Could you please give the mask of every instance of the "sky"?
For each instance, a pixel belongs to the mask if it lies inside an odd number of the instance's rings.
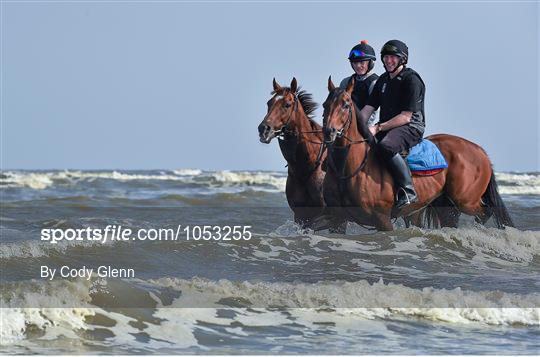
[[[362,39],[367,39],[377,52],[388,39],[400,39],[409,46],[409,66],[419,72],[426,84],[426,134],[447,133],[460,136],[479,144],[488,152],[496,171],[540,171],[539,58],[539,2],[380,2],[271,2],[83,1],[2,1],[1,6],[1,169],[129,169],[284,170],[285,162],[275,141],[266,146],[258,141],[257,126],[265,116],[274,76],[281,85],[289,85],[292,77],[321,104],[327,97],[327,76],[332,75],[336,83],[352,73],[347,58],[349,50]],[[383,70],[379,57],[374,70],[380,74]],[[321,122],[320,108],[315,119]]]

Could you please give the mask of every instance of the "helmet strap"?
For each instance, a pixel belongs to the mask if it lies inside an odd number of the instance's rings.
[[[374,66],[374,62],[373,60],[369,60],[368,70],[367,74],[368,73],[372,70]]]

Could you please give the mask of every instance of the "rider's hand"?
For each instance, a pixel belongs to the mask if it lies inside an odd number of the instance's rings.
[[[375,136],[377,134],[378,130],[378,126],[370,126],[369,129],[372,135]]]

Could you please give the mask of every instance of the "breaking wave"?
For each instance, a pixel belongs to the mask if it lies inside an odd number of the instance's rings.
[[[162,278],[145,281],[136,279],[127,286],[122,286],[124,299],[133,299],[145,305],[138,308],[148,309],[145,324],[136,323],[141,317],[131,316],[134,310],[117,307],[112,313],[106,303],[108,294],[116,295],[118,288],[103,279],[43,282],[29,281],[8,283],[9,296],[2,296],[2,308],[0,340],[4,346],[26,338],[37,330],[47,339],[62,335],[73,338],[80,338],[78,331],[114,326],[114,334],[132,340],[129,335],[134,332],[145,332],[153,339],[177,342],[166,327],[180,328],[183,336],[189,337],[181,346],[197,345],[197,341],[193,336],[195,327],[205,323],[217,323],[224,326],[272,326],[295,323],[309,327],[309,321],[324,320],[330,323],[342,319],[381,319],[416,318],[458,324],[519,325],[540,326],[540,294],[519,295],[492,291],[463,291],[459,288],[451,290],[429,288],[415,289],[396,284],[386,284],[382,281],[372,284],[365,281],[349,282],[321,282],[313,284],[296,283],[238,282],[223,280]],[[164,299],[160,292],[177,291],[179,297]],[[228,317],[218,316],[217,311],[225,309],[235,312]],[[21,307],[16,305],[37,306],[59,306],[54,308]],[[197,308],[185,308],[196,303]],[[79,305],[73,308],[73,301]]]
[[[0,176],[0,188],[29,188],[37,190],[41,190],[58,185],[75,185],[83,183],[90,183],[96,180],[113,180],[121,182],[136,181],[150,182],[155,181],[170,181],[179,183],[200,185],[209,187],[224,186],[236,186],[259,187],[281,192],[285,190],[286,178],[286,173],[277,172],[249,171],[228,171],[230,170],[204,172],[198,169],[186,169],[170,171],[149,171],[135,172],[105,171],[101,172],[81,171],[63,171],[41,172],[11,171],[3,172]]]

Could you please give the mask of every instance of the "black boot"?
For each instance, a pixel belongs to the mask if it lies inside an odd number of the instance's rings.
[[[399,210],[410,204],[418,201],[418,197],[413,185],[410,169],[409,169],[408,165],[399,153],[393,156],[389,161],[389,165],[390,171],[394,179],[397,191],[396,198],[395,208]]]

